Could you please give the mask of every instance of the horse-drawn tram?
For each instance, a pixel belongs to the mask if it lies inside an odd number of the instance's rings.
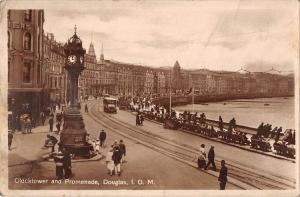
[[[189,120],[185,119],[181,117],[177,118],[175,115],[171,117],[166,114],[162,115],[163,114],[154,113],[150,111],[145,111],[144,114],[145,118],[158,122],[163,123],[164,128],[177,130],[178,129],[183,130],[181,131],[196,133],[196,134],[210,138],[215,138],[224,142],[236,144],[242,146],[248,146],[248,148],[259,150],[263,152],[272,152],[278,155],[291,158],[295,158],[295,142],[291,143],[289,139],[292,133],[292,129],[287,129],[284,133],[274,134],[270,133],[269,135],[265,136],[257,134],[257,129],[239,125],[232,125],[229,123],[221,123],[221,124],[217,121],[207,119],[203,117],[199,119]]]

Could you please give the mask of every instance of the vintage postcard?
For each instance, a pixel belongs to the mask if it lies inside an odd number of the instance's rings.
[[[0,2],[1,14],[0,20],[1,42],[1,107],[1,195],[6,196],[229,196],[299,196],[299,0],[169,0],[155,1],[147,0],[93,1],[7,0]]]

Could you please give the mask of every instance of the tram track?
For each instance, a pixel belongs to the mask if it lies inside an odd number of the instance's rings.
[[[196,155],[198,154],[198,150],[194,147],[189,145],[176,142],[172,140],[167,139],[160,136],[144,130],[140,128],[139,129],[134,126],[116,119],[105,113],[100,111],[100,107],[99,103],[91,103],[91,107],[89,113],[90,117],[100,124],[119,134],[124,136],[141,144],[163,154],[196,168]],[[293,179],[263,172],[256,169],[252,169],[251,167],[247,167],[242,165],[237,162],[226,159],[227,165],[230,170],[228,174],[229,178],[229,182],[238,186],[243,189],[295,189],[295,182]],[[219,170],[220,168],[220,161],[226,158],[218,157],[216,160],[216,164]],[[214,176],[218,176],[218,173],[210,170],[206,171],[200,171],[203,172],[208,173]]]

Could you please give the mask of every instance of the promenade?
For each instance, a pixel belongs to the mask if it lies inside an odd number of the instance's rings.
[[[111,176],[107,174],[105,159],[95,161],[77,162],[72,162],[72,170],[75,176],[70,179],[82,181],[87,180],[97,180],[100,184],[86,184],[58,183],[52,184],[48,182],[47,184],[26,184],[16,183],[20,178],[24,179],[49,180],[55,180],[55,166],[54,162],[44,161],[40,158],[51,151],[50,149],[42,149],[45,139],[45,137],[48,133],[48,125],[44,126],[40,126],[32,130],[33,134],[15,134],[13,139],[12,150],[8,152],[9,164],[9,185],[10,189],[47,189],[51,190],[58,189],[93,189],[101,190],[114,189],[131,189],[135,190],[152,189],[219,189],[219,184],[216,177],[198,170],[193,167],[184,164],[144,146],[134,141],[125,138],[120,135],[110,131],[108,129],[97,123],[86,113],[82,112],[87,131],[91,134],[91,138],[97,138],[101,129],[105,129],[108,135],[106,145],[101,151],[105,156],[108,150],[108,146],[116,140],[123,139],[126,145],[127,151],[126,161],[122,166],[123,171],[121,176]],[[228,183],[226,189],[241,189],[238,187]]]
[[[220,142],[214,141],[208,138],[204,138],[190,133],[184,132],[178,130],[164,129],[162,125],[151,121],[144,121],[144,126],[138,127],[146,132],[156,135],[168,140],[191,147],[198,150],[201,144],[206,144],[206,149],[207,151],[212,144],[215,148],[216,158],[218,160],[224,159],[230,163],[231,163],[247,167],[251,169],[258,170],[263,174],[267,174],[276,175],[280,180],[280,177],[285,177],[289,179],[295,179],[295,175],[294,173],[296,168],[295,163],[287,160],[283,160],[259,154],[255,152],[249,151],[225,144]],[[136,114],[128,111],[119,110],[117,114],[109,114],[109,116],[120,121],[127,124],[135,125],[135,118]],[[250,163],[249,158],[252,158]]]

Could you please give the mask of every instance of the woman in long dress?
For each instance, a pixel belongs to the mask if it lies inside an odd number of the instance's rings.
[[[113,148],[111,147],[107,153],[106,158],[106,163],[108,171],[108,172],[110,175],[111,177],[113,174],[114,166],[114,162],[112,158],[113,152]]]
[[[203,144],[201,144],[199,156],[198,154],[198,163],[197,161],[198,165],[198,168],[201,169],[203,168],[204,169],[206,165],[206,158],[205,145]]]

